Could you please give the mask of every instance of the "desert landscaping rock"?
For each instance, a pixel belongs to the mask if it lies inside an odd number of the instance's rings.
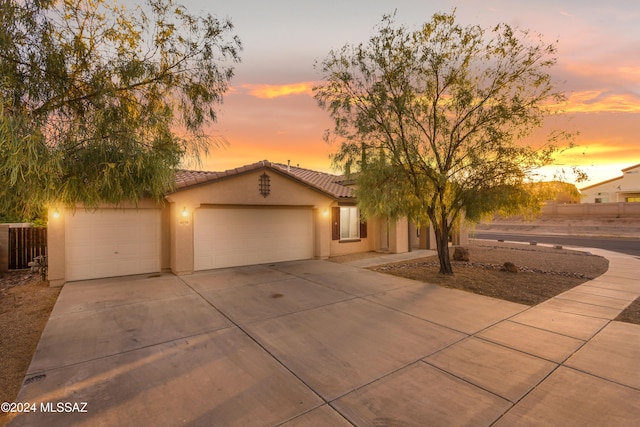
[[[505,271],[511,273],[517,273],[518,271],[518,269],[516,265],[510,262],[505,262],[502,267],[502,271]]]
[[[466,247],[457,246],[454,250],[453,256],[453,260],[466,262],[470,261],[469,255],[469,251]]]

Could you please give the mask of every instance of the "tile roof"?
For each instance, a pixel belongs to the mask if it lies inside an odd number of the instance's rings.
[[[278,163],[272,163],[267,160],[263,160],[252,164],[220,172],[180,170],[176,173],[176,186],[175,191],[179,191],[193,186],[200,185],[252,171],[264,168],[271,169],[286,176],[290,177],[306,185],[322,192],[334,198],[352,198],[356,196],[353,188],[343,184],[350,181],[345,181],[344,177],[302,168],[295,166],[290,166]]]

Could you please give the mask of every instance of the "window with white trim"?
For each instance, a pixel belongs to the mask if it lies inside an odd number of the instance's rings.
[[[342,242],[358,241],[359,240],[367,237],[367,222],[362,220],[360,210],[354,206],[337,206],[331,208],[332,234],[332,240],[338,240]]]
[[[340,207],[340,240],[356,239],[360,238],[360,218],[359,211],[357,207]]]

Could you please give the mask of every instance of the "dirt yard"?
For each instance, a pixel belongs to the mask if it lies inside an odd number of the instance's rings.
[[[437,256],[371,268],[374,270],[405,277],[528,305],[536,305],[577,285],[599,276],[607,271],[608,263],[606,259],[581,252],[538,246],[508,244],[497,242],[481,243],[475,241],[468,246],[470,257],[469,262],[453,261],[454,276],[438,275],[439,267]],[[517,273],[504,272],[503,265],[507,262],[512,262],[517,268]]]
[[[539,303],[579,284],[601,275],[607,270],[608,260],[580,252],[536,246],[512,245],[497,242],[483,243],[475,242],[469,245],[470,262],[453,262],[455,276],[443,276],[438,274],[437,257],[431,257],[371,268],[376,271],[397,275],[511,301],[532,305]],[[22,271],[8,273],[0,278],[0,402],[15,400],[42,332],[61,288],[52,288],[41,282],[39,276]],[[615,319],[640,325],[640,298]],[[352,256],[332,258],[333,262],[346,262],[354,259],[380,255],[374,252]],[[519,268],[517,273],[501,272],[501,266],[507,261],[515,264]],[[0,426],[8,420],[0,413]]]
[[[0,277],[0,402],[14,402],[19,390],[42,332],[61,289],[49,287],[46,283],[41,282],[39,275],[23,271],[12,271]],[[4,425],[3,414],[0,414],[0,425]]]

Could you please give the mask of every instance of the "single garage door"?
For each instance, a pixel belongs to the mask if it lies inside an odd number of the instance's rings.
[[[196,210],[194,214],[194,269],[199,270],[313,258],[313,217],[311,208],[288,208],[262,207],[260,208],[204,208]]]
[[[148,273],[160,271],[161,240],[160,235],[160,209],[128,209],[124,210],[112,209],[101,209],[94,212],[78,210],[74,214],[70,212],[66,215],[66,281]]]

